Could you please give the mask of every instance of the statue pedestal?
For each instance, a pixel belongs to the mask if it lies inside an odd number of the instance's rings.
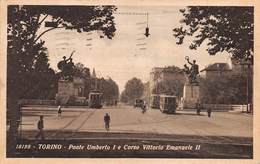
[[[56,95],[56,100],[59,104],[64,105],[66,105],[70,98],[70,96],[74,95],[74,86],[73,82],[66,80],[59,80],[58,83],[58,93]]]
[[[185,83],[183,92],[182,105],[183,109],[195,109],[198,101],[199,100],[200,92],[200,88],[198,84],[186,84]]]

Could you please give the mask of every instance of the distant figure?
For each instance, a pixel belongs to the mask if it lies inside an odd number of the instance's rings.
[[[44,127],[43,116],[40,116],[40,120],[38,122],[37,126],[39,131],[35,137],[37,140],[37,138],[41,137],[42,140],[44,140],[44,133],[43,129]]]
[[[141,106],[142,110],[142,113],[145,113],[146,111],[146,102],[144,100],[142,107]]]
[[[58,117],[60,117],[62,112],[61,107],[59,104],[58,109]]]
[[[211,117],[212,110],[209,108],[207,109],[208,117]]]
[[[200,115],[201,109],[201,108],[199,101],[196,105],[197,111],[197,115]]]
[[[105,116],[104,115],[105,128],[108,132],[109,131],[109,127],[110,121],[111,120],[109,115],[107,112]]]

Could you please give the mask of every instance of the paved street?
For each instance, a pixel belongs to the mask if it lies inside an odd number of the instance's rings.
[[[22,111],[22,125],[19,130],[22,139],[18,140],[18,145],[30,145],[32,148],[28,150],[21,149],[17,149],[16,155],[20,157],[112,157],[123,157],[166,158],[253,158],[252,133],[252,122],[253,118],[250,114],[230,112],[213,112],[211,118],[208,118],[205,112],[202,112],[200,117],[196,113],[191,111],[179,111],[173,115],[163,114],[158,110],[150,109],[144,114],[139,108],[135,108],[128,106],[118,106],[116,107],[105,107],[101,109],[94,109],[74,107],[63,108],[62,116],[58,117],[57,111],[57,107],[24,107]],[[107,145],[111,147],[114,145],[121,147],[131,146],[141,147],[144,145],[164,146],[164,149],[160,151],[156,150],[151,150],[138,149],[138,151],[126,149],[125,150],[109,151],[86,150],[84,151],[77,150],[73,151],[68,149],[71,144],[84,146],[95,145]],[[44,129],[45,140],[38,140],[34,138],[37,132],[37,122],[40,115],[44,116]],[[200,146],[199,151],[195,150],[185,151],[170,151],[166,150],[167,145],[174,146]],[[111,128],[109,132],[105,131],[103,119],[106,112],[111,116]],[[38,149],[40,144],[45,145],[62,145],[62,150],[51,149],[47,151]]]
[[[63,108],[62,116],[58,117],[56,108],[40,107],[23,107],[22,127],[22,131],[33,130],[37,130],[37,122],[39,118],[39,115],[44,115],[44,126],[46,131],[50,130],[57,131],[52,135],[55,135],[61,131],[86,132],[105,132],[103,118],[106,112],[111,116],[111,124],[110,133],[122,133],[120,132],[129,133],[145,133],[166,134],[187,135],[210,136],[223,136],[246,137],[253,137],[253,131],[252,124],[253,122],[252,115],[240,113],[222,112],[213,112],[211,118],[207,117],[205,112],[202,112],[200,117],[194,112],[190,112],[178,111],[176,115],[170,115],[161,113],[159,110],[151,109],[143,114],[139,108],[135,108],[128,106],[119,106],[115,107],[105,107],[101,109],[75,108]]]

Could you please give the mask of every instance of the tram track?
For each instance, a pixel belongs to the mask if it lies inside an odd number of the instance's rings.
[[[96,111],[96,109],[92,111],[84,120],[73,132],[71,136],[72,138],[75,134],[76,133],[81,129],[91,116],[93,116]]]
[[[80,114],[79,114],[68,123],[63,127],[59,129],[54,133],[53,134],[51,137],[57,137],[59,133],[66,129],[68,127],[79,118],[82,114],[83,113],[85,112],[80,112]]]

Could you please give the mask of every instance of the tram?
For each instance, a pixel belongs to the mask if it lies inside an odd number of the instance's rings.
[[[176,106],[177,108],[176,100],[176,96],[168,95],[160,95],[160,108],[161,112],[166,113],[167,113],[171,114],[176,113]]]
[[[102,108],[103,104],[102,106],[102,96],[103,94],[97,91],[93,91],[89,93],[89,107],[92,108]]]

